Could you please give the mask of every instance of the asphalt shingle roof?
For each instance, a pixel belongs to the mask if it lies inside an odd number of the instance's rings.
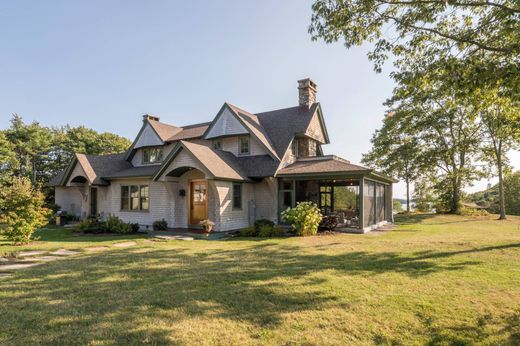
[[[277,176],[284,175],[296,175],[320,173],[352,173],[368,172],[373,171],[369,168],[353,164],[346,160],[335,156],[323,156],[313,158],[301,159],[281,169],[277,172]]]

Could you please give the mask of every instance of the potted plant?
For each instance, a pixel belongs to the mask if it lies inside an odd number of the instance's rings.
[[[199,223],[201,224],[203,228],[205,233],[210,233],[213,229],[213,225],[214,227],[215,223],[208,219],[204,220]]]

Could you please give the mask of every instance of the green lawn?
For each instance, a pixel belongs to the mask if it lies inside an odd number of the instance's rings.
[[[261,240],[192,241],[149,242],[137,238],[138,246],[95,253],[88,253],[17,272],[13,277],[0,279],[0,344],[11,345],[56,344],[167,344],[196,345],[299,344],[314,345],[337,344],[458,344],[520,344],[520,217],[501,222],[483,217],[433,216],[428,215],[397,219],[400,227],[392,232],[361,235],[343,235]],[[22,249],[72,249],[115,242],[127,237],[76,237],[61,228],[40,231],[40,242]],[[23,248],[14,249],[0,242],[0,252],[11,252]]]

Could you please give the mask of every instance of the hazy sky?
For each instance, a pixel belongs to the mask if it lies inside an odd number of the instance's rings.
[[[116,133],[133,139],[141,126],[141,115],[147,113],[158,115],[164,122],[179,125],[208,121],[214,117],[225,100],[252,112],[258,112],[297,105],[297,80],[309,76],[318,83],[318,99],[322,104],[332,144],[323,147],[326,154],[336,154],[357,163],[362,153],[369,151],[371,134],[380,126],[385,109],[381,104],[391,94],[393,83],[389,76],[391,65],[381,74],[376,74],[366,56],[369,46],[347,50],[340,44],[328,45],[321,42],[312,42],[307,31],[310,21],[312,1],[297,0],[227,1],[91,1],[18,1],[0,2],[0,128],[8,127],[11,113],[18,113],[27,121],[37,121],[44,125],[84,125],[98,130]],[[515,167],[520,169],[520,154],[513,153]],[[394,195],[404,197],[404,187],[399,184]],[[473,190],[485,187],[488,181],[481,181]]]

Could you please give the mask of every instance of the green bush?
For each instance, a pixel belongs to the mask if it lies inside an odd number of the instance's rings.
[[[255,228],[256,227],[247,227],[242,229],[241,228],[239,235],[243,237],[255,237],[259,234],[258,233]]]
[[[95,218],[88,218],[83,220],[76,226],[76,230],[85,233],[91,233],[96,234],[103,233],[107,231],[107,224],[98,220]]]
[[[268,225],[265,225],[261,226],[258,232],[258,236],[261,237],[278,237],[285,236],[285,231],[283,228],[279,227],[273,227]]]
[[[123,222],[120,218],[116,216],[110,215],[107,220],[106,223],[106,228],[108,232],[123,234],[131,233],[132,229],[132,228],[130,224]]]
[[[268,226],[272,228],[276,225],[275,224],[273,221],[266,219],[259,219],[254,222],[254,226],[257,232],[259,232],[262,226]]]
[[[51,210],[44,207],[44,197],[43,193],[33,187],[29,179],[22,177],[11,177],[6,187],[4,184],[0,190],[0,224],[3,224],[1,231],[7,238],[16,244],[29,242],[31,236],[36,229],[43,226],[48,223],[48,218],[51,214]]]
[[[160,220],[158,220],[153,222],[153,230],[156,231],[162,231],[167,230],[167,221],[164,219]]]
[[[292,225],[295,231],[295,235],[304,236],[313,235],[317,234],[318,228],[322,220],[322,215],[320,210],[317,205],[311,202],[299,202],[295,208],[289,208],[282,212],[282,219]]]
[[[140,228],[140,225],[137,223],[130,223],[131,231],[134,233],[138,232]]]

